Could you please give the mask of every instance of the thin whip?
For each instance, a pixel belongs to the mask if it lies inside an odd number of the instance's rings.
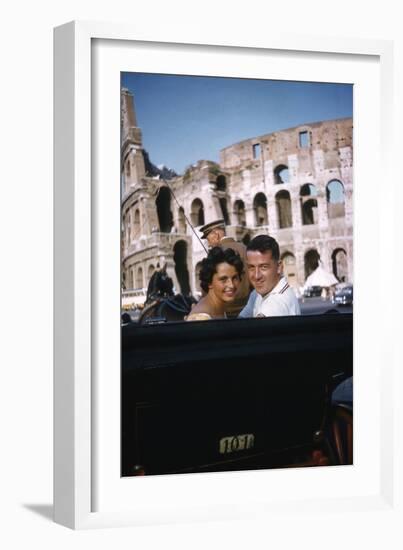
[[[208,255],[208,251],[199,236],[196,232],[193,226],[190,221],[187,217],[183,209],[177,199],[173,191],[168,183],[165,179],[161,178],[163,182],[167,185],[168,188],[179,208],[182,208],[185,219],[188,224],[191,228],[193,232],[196,236],[206,253]]]

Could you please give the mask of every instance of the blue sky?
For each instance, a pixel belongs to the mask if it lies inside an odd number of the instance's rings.
[[[144,148],[148,151],[151,161],[157,165],[164,164],[178,173],[183,173],[186,167],[202,159],[218,162],[220,149],[242,140],[307,123],[353,116],[353,87],[349,84],[331,84],[207,77],[164,75],[137,73],[122,73],[122,85],[133,93],[138,124],[142,131]]]

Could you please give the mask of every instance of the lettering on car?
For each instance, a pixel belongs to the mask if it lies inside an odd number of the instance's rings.
[[[220,440],[219,445],[219,450],[220,454],[225,454],[244,450],[248,449],[253,448],[254,444],[254,434],[240,434],[242,435],[237,435],[225,437]]]

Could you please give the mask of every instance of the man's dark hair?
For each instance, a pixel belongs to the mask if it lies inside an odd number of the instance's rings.
[[[224,250],[220,247],[213,247],[209,252],[207,257],[202,260],[201,264],[201,268],[199,273],[200,285],[204,292],[208,292],[211,283],[214,275],[217,271],[217,266],[221,263],[227,263],[234,266],[240,278],[242,277],[243,271],[243,263],[238,253],[230,248]]]
[[[267,235],[258,235],[250,241],[247,247],[247,251],[257,251],[261,253],[264,253],[268,251],[271,251],[274,260],[279,261],[280,257],[280,253],[279,246],[277,242],[274,238]]]

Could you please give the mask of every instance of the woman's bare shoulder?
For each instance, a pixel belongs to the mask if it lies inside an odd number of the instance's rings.
[[[212,318],[208,313],[200,312],[192,312],[184,319],[187,321],[198,321],[211,320]]]

